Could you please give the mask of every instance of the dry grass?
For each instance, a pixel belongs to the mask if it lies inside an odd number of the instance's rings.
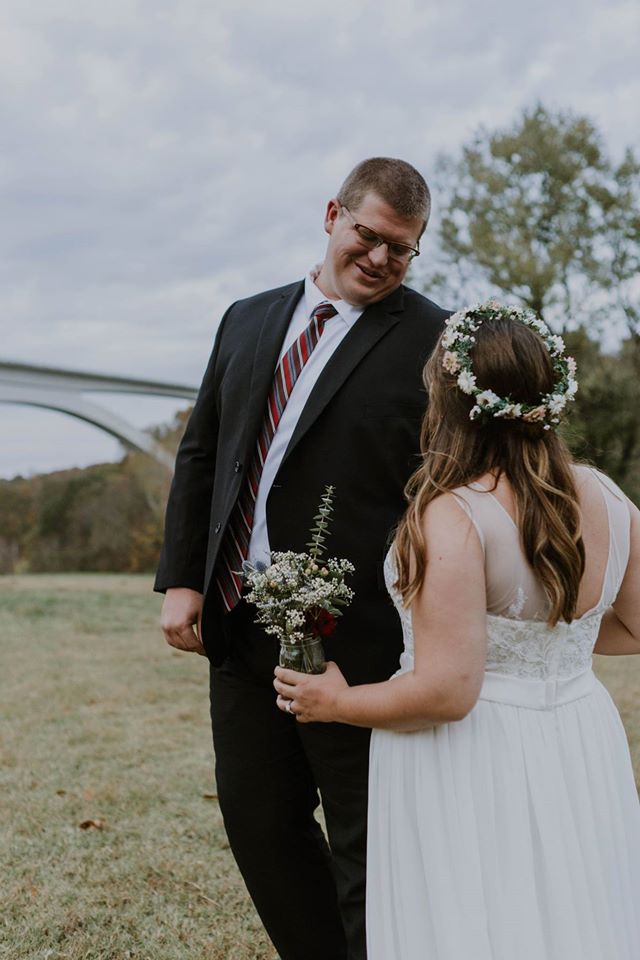
[[[0,838],[2,869],[2,919],[0,923],[0,956],[12,960],[269,960],[276,956],[261,928],[230,854],[215,799],[208,713],[208,681],[205,661],[168,650],[157,629],[160,600],[152,595],[149,579],[135,576],[44,576],[3,578],[0,582],[0,633],[2,648],[2,779],[0,819],[11,826]],[[90,819],[103,825],[81,829],[79,824]]]
[[[254,912],[228,848],[214,794],[208,713],[207,672],[204,660],[170,651],[156,628],[160,602],[146,577],[110,575],[34,575],[0,579],[1,699],[2,706],[0,819],[10,827],[0,835],[2,914],[0,922],[0,956],[12,960],[271,960],[276,957]],[[619,704],[630,739],[635,768],[640,774],[640,657],[636,658],[598,658],[597,669]],[[79,828],[87,820],[99,821],[102,827]]]

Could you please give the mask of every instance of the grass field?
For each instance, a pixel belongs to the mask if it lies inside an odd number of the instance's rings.
[[[229,851],[215,797],[208,711],[207,662],[195,655],[180,654],[166,646],[157,625],[161,599],[152,595],[149,577],[108,575],[34,576],[0,578],[0,632],[2,713],[0,823],[9,826],[0,839],[0,958],[13,960],[271,960],[276,956],[260,926]],[[79,827],[88,820],[99,826]]]
[[[275,954],[262,930],[228,849],[215,796],[208,715],[208,681],[205,661],[195,655],[182,655],[166,647],[157,627],[160,599],[151,595],[149,578],[141,576],[99,575],[35,575],[0,579],[1,708],[0,877],[1,886],[0,957],[7,960],[274,960]],[[640,657],[636,658],[598,658],[597,669],[620,707],[631,742],[635,770],[640,774]]]

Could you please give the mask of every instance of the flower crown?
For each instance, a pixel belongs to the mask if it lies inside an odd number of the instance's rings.
[[[578,388],[576,378],[576,363],[573,357],[565,356],[565,343],[561,336],[552,334],[548,326],[532,312],[513,306],[504,306],[493,299],[457,312],[448,318],[441,342],[443,350],[442,365],[447,372],[457,376],[457,385],[463,393],[475,397],[475,403],[468,416],[472,420],[482,417],[488,418],[521,419],[526,422],[543,424],[546,431],[559,422],[568,401],[573,401]],[[491,390],[478,388],[473,370],[471,354],[475,341],[474,335],[483,321],[498,318],[515,320],[529,327],[540,335],[552,358],[555,381],[551,392],[541,396],[539,402],[535,404],[516,402],[510,397],[501,397]]]

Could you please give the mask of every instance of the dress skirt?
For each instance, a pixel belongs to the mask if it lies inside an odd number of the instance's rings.
[[[412,733],[374,731],[371,744],[367,900],[368,960],[638,960],[640,956],[640,807],[625,733],[617,710],[604,686],[590,672],[568,681],[533,681],[488,674],[476,707],[463,720]]]

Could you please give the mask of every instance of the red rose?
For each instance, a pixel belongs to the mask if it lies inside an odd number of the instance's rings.
[[[317,609],[308,613],[308,623],[317,634],[324,637],[333,634],[337,625],[337,618],[332,614],[322,608]]]

